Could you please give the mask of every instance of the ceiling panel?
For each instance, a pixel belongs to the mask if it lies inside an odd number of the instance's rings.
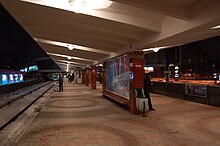
[[[83,14],[67,10],[29,3],[18,0],[1,0],[1,3],[9,12],[33,38],[66,43],[76,45],[83,46],[85,49],[75,49],[71,51],[66,48],[43,42],[37,41],[42,48],[47,52],[78,57],[83,59],[66,59],[68,58],[51,55],[49,56],[56,61],[60,60],[73,61],[86,65],[96,64],[110,57],[112,57],[135,50],[140,50],[152,47],[157,47],[167,45],[169,46],[188,43],[194,41],[204,39],[215,36],[220,35],[220,31],[209,29],[212,27],[220,24],[220,1],[216,0],[209,1],[205,0],[140,0],[136,1],[132,0],[112,0],[113,2],[109,8],[96,10],[92,10],[91,13],[86,12]],[[90,59],[95,61],[85,61],[84,59]]]

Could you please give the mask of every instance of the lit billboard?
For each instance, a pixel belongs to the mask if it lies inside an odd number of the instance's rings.
[[[129,66],[129,55],[125,55],[118,57],[114,59],[112,59],[107,61],[106,78],[107,86],[106,86],[108,91],[112,92],[125,98],[128,99],[130,98],[130,83]]]
[[[207,97],[207,85],[203,85],[191,84],[185,84],[185,94],[187,95],[196,96]]]
[[[17,83],[25,81],[23,79],[23,75],[21,74],[16,74],[6,73],[2,73],[4,74],[0,74],[0,82],[1,80],[0,85],[1,86],[9,84]]]

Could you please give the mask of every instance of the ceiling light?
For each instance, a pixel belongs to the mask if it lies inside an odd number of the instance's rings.
[[[106,0],[69,0],[69,2],[71,6],[72,7],[74,12],[81,13],[85,11],[96,9],[108,8],[112,3],[112,1]]]
[[[71,59],[82,60],[92,62],[96,60],[87,59],[78,57],[64,55],[62,54],[51,53],[47,52],[48,55],[50,55],[62,57],[68,58],[70,60]]]
[[[158,52],[160,48],[158,47],[154,48],[153,49],[154,52]]]
[[[218,25],[211,28],[212,29],[220,29],[220,25]]]
[[[161,47],[157,47],[144,49],[141,51],[145,51],[143,52],[148,51],[152,51],[157,52],[161,49],[170,48],[172,46],[165,46]]]
[[[152,51],[157,52],[162,48],[160,47],[157,47],[153,48],[149,48],[142,50],[145,51]]]
[[[90,14],[92,10],[96,9],[100,9],[107,8],[112,4],[112,1],[108,0],[20,0],[22,1],[36,4],[51,7],[61,9],[69,11],[72,11],[78,13],[83,13]]]
[[[74,45],[69,45],[68,43],[67,47],[69,50],[73,50],[74,49]]]

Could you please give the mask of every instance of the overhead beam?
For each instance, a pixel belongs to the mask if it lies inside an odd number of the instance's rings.
[[[193,39],[192,40],[188,42],[188,43],[194,41],[193,36],[193,34],[197,34],[199,32],[205,34],[206,31],[208,31],[207,36],[203,35],[204,36],[199,38],[201,39],[205,39],[209,37],[210,37],[210,31],[211,27],[215,26],[220,24],[220,17],[219,13],[220,7],[220,1],[215,1],[213,0],[213,3],[208,7],[199,13],[189,21],[184,21],[170,17],[165,18],[163,22],[163,29],[162,33],[156,35],[152,35],[149,37],[140,41],[138,41],[132,45],[134,48],[138,49],[155,46],[174,44],[174,40],[179,37],[181,41],[178,41],[178,43],[184,42],[187,43],[184,39],[186,36],[189,41],[191,37]],[[217,34],[213,34],[214,37]]]
[[[99,58],[106,55],[102,54],[96,53],[95,52],[91,52],[80,50],[75,49],[71,50],[70,50],[67,48],[52,45],[46,44],[44,44],[40,43],[39,45],[45,50],[43,51],[50,52],[56,52],[56,53],[60,52],[61,54],[65,52],[68,54],[73,55],[84,58],[87,57],[91,58],[92,59]]]
[[[131,44],[132,42],[132,40],[131,39],[127,39],[122,37],[115,36],[107,34],[94,31],[82,30],[76,29],[75,27],[67,28],[63,27],[62,29],[57,29],[56,27],[34,26],[23,26],[30,32],[40,32],[50,34],[59,34],[63,36],[64,37],[70,36],[75,37],[81,38],[90,39],[90,38],[98,40],[98,41],[109,42],[113,44],[123,45],[127,44]]]
[[[77,65],[73,64],[68,64],[72,67],[74,66],[79,67],[84,67],[86,65],[78,65],[80,64]],[[55,63],[63,65],[64,65],[69,65],[67,64],[68,63],[58,62],[60,61],[55,61]]]
[[[114,13],[99,11],[95,10],[91,10],[88,12],[86,11],[82,13],[85,15],[89,15],[90,17],[93,16],[97,18],[105,19],[113,21],[118,22],[135,26],[143,28],[156,32],[160,32],[161,26],[159,25],[160,23],[151,22],[150,19],[140,19],[137,17],[133,17],[125,15],[118,14]],[[60,11],[67,11],[67,9],[60,7],[61,8],[57,9],[57,13],[60,13]],[[46,7],[48,10],[52,8],[50,8],[45,6],[39,5],[39,8],[43,9]],[[30,3],[23,2],[23,5],[27,5],[27,6],[32,4],[32,5],[34,4]],[[32,7],[32,12],[36,7],[37,6]],[[40,14],[44,11],[39,11],[39,9],[38,8],[38,11]],[[18,6],[21,4],[19,3],[16,5]],[[62,22],[62,20],[64,18],[60,18]],[[153,25],[147,25],[149,24],[155,24]],[[38,5],[37,3],[34,5]],[[29,8],[25,8],[26,10]],[[40,16],[43,17],[43,16],[44,15]],[[32,2],[34,2],[33,0]],[[69,10],[68,12],[70,12]]]
[[[136,7],[143,9],[150,10],[159,13],[169,16],[174,17],[180,19],[187,20],[191,18],[192,18],[192,10],[190,8],[183,5],[180,5],[163,0],[140,0],[136,1],[132,0],[112,0],[112,1],[128,5]]]
[[[56,60],[64,60],[78,63],[88,65],[92,63],[89,61],[80,60],[74,59],[70,59],[70,60],[65,57],[56,56],[52,55],[49,55],[51,59]]]
[[[157,22],[149,18],[150,19],[145,19],[137,17],[134,17],[126,15],[119,14],[111,12],[107,12],[99,10],[94,10],[94,12],[90,14],[90,15],[101,18],[109,20],[118,22],[135,26],[146,29],[146,30],[159,33],[161,30],[161,24],[158,20]]]
[[[37,5],[32,4],[19,1],[14,1],[12,2],[8,1],[4,1],[4,3],[12,15],[23,25],[24,24],[40,26],[44,25],[47,26],[58,26],[62,28],[76,27],[80,27],[82,29],[89,29],[98,31],[126,37],[126,36],[133,39],[139,39],[142,37],[140,33],[141,31],[141,34],[143,30],[144,29],[137,26],[133,26],[128,24],[114,21],[106,19],[103,19],[87,15],[79,14],[63,10]],[[32,19],[30,20],[25,20],[27,19]],[[33,13],[36,12],[38,13]]]
[[[59,42],[51,40],[46,40],[38,38],[35,38],[35,39],[38,43],[40,46],[45,47],[50,47],[54,46],[55,47],[60,47],[57,49],[65,49],[63,48],[67,49],[68,47],[68,45],[74,45],[76,44],[72,44],[61,42]],[[82,46],[78,46],[73,49],[77,51],[79,51],[81,54],[84,53],[90,54],[95,55],[93,54],[102,55],[111,55],[109,54],[114,53],[112,52],[103,50],[92,48]],[[48,46],[45,46],[46,45]]]
[[[56,59],[55,61],[64,63],[68,63],[74,65],[76,65],[85,66],[86,64],[74,62],[72,61],[60,60]]]
[[[138,40],[142,39],[143,35],[143,33],[142,32],[149,32],[143,29],[142,31],[140,29],[134,30],[128,29],[130,28],[126,29],[119,27],[117,29],[117,25],[114,26],[110,23],[107,25],[96,24],[96,27],[95,27],[90,23],[86,22],[70,21],[58,21],[55,19],[48,18],[50,19],[48,20],[45,18],[39,17],[41,18],[33,19],[32,17],[28,16],[20,15],[16,13],[15,19],[16,17],[17,21],[19,21],[22,26],[27,27],[33,27],[31,26],[38,27],[44,27],[48,28],[53,27],[53,28],[58,30],[61,29],[67,29],[82,30],[86,30],[89,32],[96,32],[101,34],[105,34],[110,36],[123,37],[124,39],[131,40]]]
[[[63,36],[54,34],[50,34],[35,32],[29,32],[32,37],[35,38],[42,38],[47,40],[51,40],[63,42],[67,42],[73,44],[87,47],[92,48],[94,48],[111,52],[114,52],[121,48],[122,48],[122,46],[109,43],[110,42],[99,42],[96,40],[92,39],[88,39],[75,37],[67,36],[64,38]]]

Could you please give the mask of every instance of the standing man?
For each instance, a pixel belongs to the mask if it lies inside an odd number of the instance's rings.
[[[151,81],[149,76],[146,72],[144,75],[144,91],[145,97],[149,98],[148,99],[148,104],[150,112],[151,111],[155,111],[155,110],[152,105],[150,94],[151,88]]]
[[[60,72],[59,77],[59,92],[63,92],[63,76]]]

